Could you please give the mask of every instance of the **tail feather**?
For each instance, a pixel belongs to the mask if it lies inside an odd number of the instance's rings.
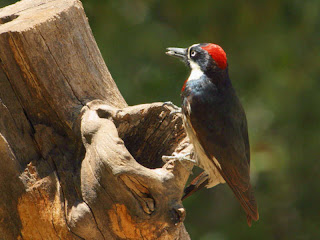
[[[252,225],[252,219],[250,215],[247,215],[247,223],[250,228]]]
[[[252,223],[252,220],[257,221],[258,221],[259,217],[258,209],[256,200],[255,199],[253,191],[251,187],[251,185],[249,185],[249,187],[244,193],[235,186],[231,184],[228,184],[231,188],[235,195],[239,201],[241,205],[247,214],[247,222],[250,227]]]
[[[257,221],[259,218],[257,203],[255,199],[253,190],[252,189],[250,184],[248,188],[245,192],[244,192],[230,182],[225,178],[226,181],[232,190],[239,201],[242,207],[245,211],[247,214],[247,223],[250,228],[252,224],[252,220]],[[204,171],[193,180],[192,181],[186,189],[185,187],[184,194],[181,200],[183,200],[190,196],[194,193],[206,186],[208,183],[208,174]]]
[[[182,200],[183,200],[190,196],[207,185],[208,183],[208,175],[204,170],[202,173],[198,175],[195,179],[192,180],[188,187],[185,188],[183,198],[182,196]]]
[[[245,211],[247,214],[247,223],[250,228],[252,224],[252,220],[256,221],[259,219],[259,215],[257,205],[251,185],[249,185],[249,187],[245,192],[241,191],[238,187],[232,184],[227,181],[228,184],[232,190],[239,201],[242,207]],[[192,181],[189,185],[189,186],[185,188],[184,193],[182,200],[183,200],[190,196],[207,185],[208,183],[208,174],[204,171],[193,180]]]

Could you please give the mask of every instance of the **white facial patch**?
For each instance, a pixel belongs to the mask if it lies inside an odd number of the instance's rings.
[[[192,47],[200,45],[201,44],[193,44],[193,45],[189,47],[188,52],[188,60],[191,68],[191,72],[189,77],[188,80],[188,81],[193,80],[199,79],[204,73],[203,72],[200,68],[200,66],[191,59],[190,59],[189,55],[190,57],[190,51],[192,48]]]
[[[188,52],[188,56],[190,56],[190,52],[191,48],[194,48],[192,47],[197,46],[201,44],[193,44],[193,45],[189,47]]]
[[[204,73],[203,72],[200,68],[200,66],[190,59],[189,58],[190,68],[191,66],[191,71],[190,75],[188,79],[188,81],[193,80],[199,79]]]

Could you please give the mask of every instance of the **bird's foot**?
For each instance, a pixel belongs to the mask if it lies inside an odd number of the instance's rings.
[[[164,102],[162,106],[169,106],[173,108],[174,110],[173,109],[170,113],[170,115],[176,114],[178,114],[182,113],[182,109],[179,107],[175,105],[170,101],[166,101],[168,102]]]
[[[179,161],[183,167],[187,170],[192,174],[192,168],[191,170],[182,162],[184,161],[188,161],[194,164],[198,163],[194,160],[186,156],[190,156],[192,154],[190,153],[185,154],[177,153],[174,152],[172,156],[162,156],[162,159],[165,163],[171,160],[174,161]]]

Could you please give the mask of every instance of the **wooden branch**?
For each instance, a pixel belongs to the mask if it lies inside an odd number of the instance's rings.
[[[182,223],[186,214],[181,201],[182,192],[192,167],[192,163],[162,162],[162,155],[170,155],[174,152],[190,152],[192,147],[188,142],[182,126],[181,117],[169,114],[171,109],[158,103],[128,107],[112,78],[104,62],[94,39],[81,3],[75,0],[24,0],[0,10],[0,188],[0,236],[9,239],[190,239]]]

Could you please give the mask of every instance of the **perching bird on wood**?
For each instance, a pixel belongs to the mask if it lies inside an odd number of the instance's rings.
[[[190,194],[205,186],[210,189],[220,183],[227,183],[234,193],[247,215],[247,222],[250,227],[252,220],[258,221],[259,217],[257,205],[250,182],[250,153],[246,115],[233,87],[228,74],[228,66],[226,54],[222,48],[218,45],[210,43],[204,43],[200,44],[195,44],[187,48],[167,48],[166,54],[172,56],[177,57],[184,61],[191,70],[191,74],[185,82],[181,90],[183,123],[188,136],[193,145],[198,165],[206,171],[195,179],[190,186],[186,189],[185,196]]]

